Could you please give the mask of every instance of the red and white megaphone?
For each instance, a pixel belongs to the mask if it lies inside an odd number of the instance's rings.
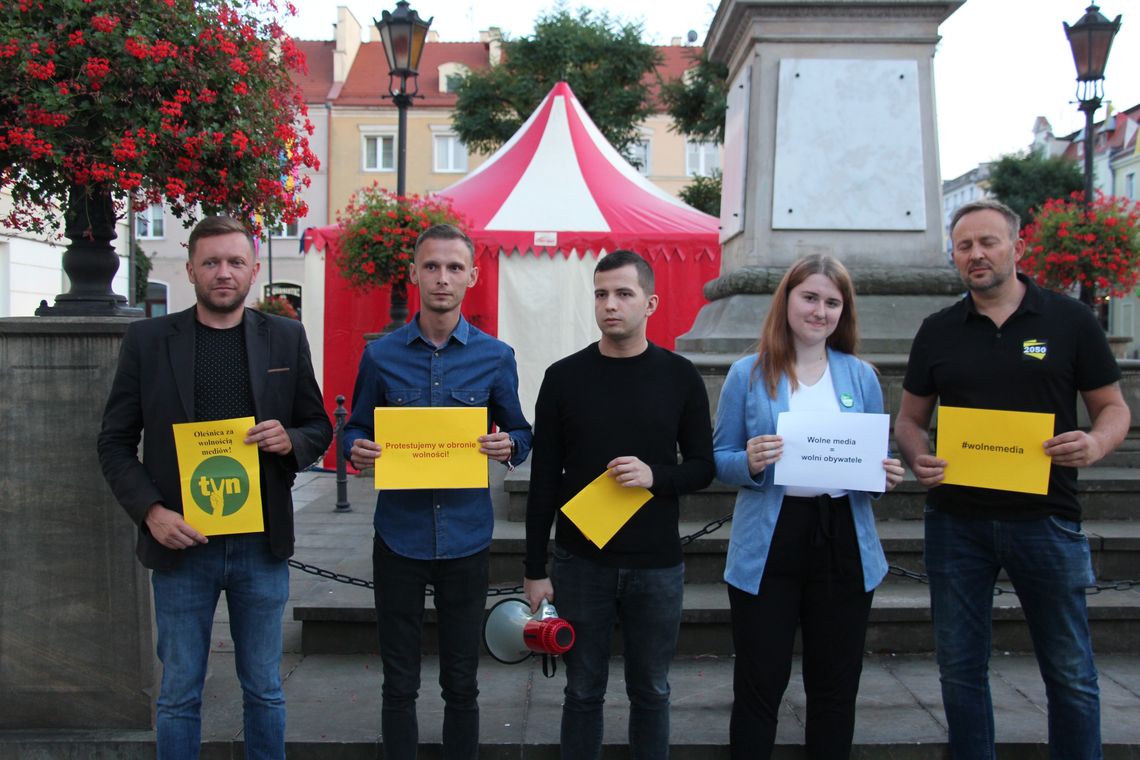
[[[548,655],[562,655],[572,647],[575,636],[573,628],[569,622],[559,617],[553,605],[544,600],[535,614],[531,615],[529,604],[521,599],[512,598],[503,600],[492,607],[487,616],[483,631],[484,642],[488,651],[494,659],[506,664],[520,663],[533,654]]]

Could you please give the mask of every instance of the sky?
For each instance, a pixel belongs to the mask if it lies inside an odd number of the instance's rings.
[[[1077,110],[1075,68],[1061,22],[1076,23],[1084,13],[1088,0],[968,0],[940,26],[941,39],[935,55],[935,90],[942,178],[951,180],[982,162],[1025,149],[1032,141],[1032,128],[1037,115],[1048,118],[1058,136],[1081,129],[1085,115]],[[480,31],[498,25],[509,38],[529,35],[536,17],[557,8],[553,0],[515,0],[503,4],[489,0],[415,0],[410,5],[424,17],[434,16],[432,27],[446,41],[475,41]],[[703,0],[625,0],[607,5],[599,0],[571,0],[565,8],[622,9],[611,16],[642,24],[646,42],[663,45],[694,30],[699,44],[703,44],[717,4]],[[1120,110],[1140,103],[1140,3],[1135,0],[1102,0],[1100,12],[1109,18],[1124,17],[1110,54],[1104,87],[1106,99]],[[395,9],[395,0],[364,2],[357,0],[292,0],[299,13],[286,24],[290,34],[307,39],[332,39],[337,4],[346,4],[365,27],[385,9]],[[1104,107],[1096,113],[1097,120],[1104,118]]]

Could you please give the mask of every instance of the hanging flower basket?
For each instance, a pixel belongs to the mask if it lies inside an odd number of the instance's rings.
[[[1098,196],[1086,212],[1082,192],[1075,192],[1067,199],[1049,199],[1021,234],[1027,246],[1019,267],[1039,284],[1052,290],[1065,291],[1081,286],[1091,289],[1099,296],[1121,297],[1134,291],[1140,279],[1140,205],[1125,198]]]
[[[285,317],[296,320],[300,318],[296,310],[286,297],[282,296],[271,296],[257,302],[253,308],[267,314],[271,314]]]
[[[414,195],[402,198],[375,183],[353,194],[347,206],[337,214],[337,221],[343,230],[334,259],[342,275],[354,289],[363,291],[389,284],[399,291],[407,287],[409,265],[413,258],[415,241],[421,232],[434,224],[447,223],[462,226],[462,218],[444,199]]]

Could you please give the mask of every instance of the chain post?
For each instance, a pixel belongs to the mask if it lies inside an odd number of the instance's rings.
[[[345,395],[338,395],[336,399],[337,405],[334,415],[336,422],[334,436],[336,451],[336,489],[337,497],[335,511],[339,513],[343,513],[352,511],[347,495],[347,469],[343,447],[343,439],[347,416],[347,411],[344,405]]]

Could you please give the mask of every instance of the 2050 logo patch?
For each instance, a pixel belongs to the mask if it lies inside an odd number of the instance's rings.
[[[1022,346],[1022,352],[1024,356],[1038,360],[1043,360],[1046,358],[1048,349],[1047,345],[1047,341],[1039,339],[1024,340]]]

